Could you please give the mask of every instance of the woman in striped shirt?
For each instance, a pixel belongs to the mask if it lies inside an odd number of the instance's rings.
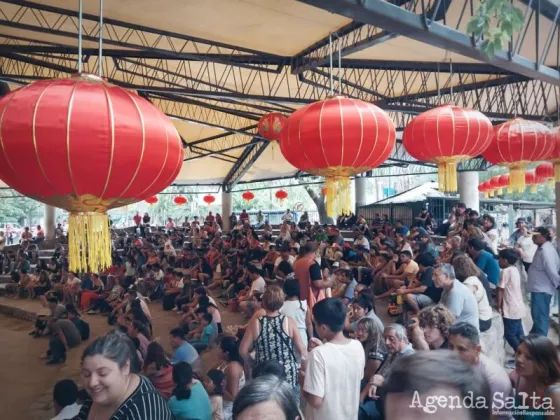
[[[165,400],[146,377],[139,375],[137,368],[139,364],[134,346],[129,338],[124,334],[118,331],[111,331],[105,336],[99,337],[89,344],[82,356],[82,379],[90,398],[86,400],[75,420],[172,420],[173,416]]]

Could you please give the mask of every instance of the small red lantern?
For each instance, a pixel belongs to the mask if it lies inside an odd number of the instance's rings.
[[[526,171],[525,174],[525,184],[529,186],[530,187],[529,189],[530,193],[537,193],[537,179],[535,171],[534,170],[532,171]]]
[[[188,202],[187,198],[183,196],[176,196],[173,201],[176,205],[181,206],[187,204]]]
[[[510,178],[509,174],[504,174],[499,176],[499,184],[501,189],[502,187],[502,194],[506,194],[507,191],[508,193],[509,186],[509,182]]]
[[[151,206],[155,204],[159,201],[157,196],[150,196],[152,197],[148,197],[145,201],[146,202]]]
[[[242,194],[243,201],[244,200],[248,203],[254,199],[255,197],[254,193],[250,192],[252,191],[247,191]]]
[[[499,176],[494,176],[488,180],[488,184],[490,191],[490,196],[499,195],[501,186]]]
[[[478,189],[479,192],[483,194],[486,199],[489,197],[489,187],[487,182],[486,181],[479,184]]]
[[[203,197],[203,201],[209,206],[215,201],[215,197],[212,195],[206,195]]]
[[[524,174],[526,166],[530,163],[544,160],[549,156],[554,144],[554,140],[549,129],[544,125],[537,122],[517,118],[508,121],[494,128],[494,137],[489,146],[483,153],[483,157],[490,163],[508,167],[510,175],[510,187],[517,191],[522,192],[525,188],[525,178]]]
[[[538,183],[542,183],[546,182],[550,188],[554,188],[555,178],[555,168],[553,164],[547,162],[539,165],[535,168],[535,172],[537,179]]]
[[[282,205],[285,199],[287,199],[288,195],[288,193],[284,190],[280,190],[275,193],[275,197],[280,201],[280,205]]]
[[[260,135],[270,141],[276,141],[280,140],[282,130],[286,123],[287,119],[283,114],[279,113],[268,113],[262,116],[258,123],[258,131]]]

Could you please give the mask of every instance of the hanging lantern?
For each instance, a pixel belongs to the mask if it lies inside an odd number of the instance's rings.
[[[502,190],[502,194],[505,194],[509,192],[509,182],[510,177],[509,174],[503,174],[499,176],[499,185]]]
[[[494,176],[488,180],[488,184],[491,191],[491,196],[496,196],[500,195],[501,191],[500,177],[498,176]]]
[[[206,195],[203,197],[203,201],[209,206],[215,201],[215,197],[212,195]]]
[[[280,201],[280,205],[283,205],[284,200],[287,199],[288,195],[288,193],[284,190],[280,190],[275,193],[275,197]]]
[[[483,153],[483,157],[492,164],[508,167],[510,175],[510,186],[513,190],[521,192],[525,190],[525,168],[529,163],[543,160],[549,155],[554,143],[549,129],[544,125],[537,122],[524,120],[519,118],[508,121],[494,128],[494,136],[489,147]]]
[[[525,174],[525,184],[529,186],[529,192],[533,194],[537,193],[537,180],[536,176],[535,171],[526,171]]]
[[[152,196],[147,198],[146,197],[145,202],[147,202],[151,207],[159,201],[157,196]]]
[[[551,188],[554,188],[554,182],[560,182],[560,127],[556,126],[551,130],[551,134],[553,145],[549,154],[546,160],[552,162],[554,166],[553,165],[554,171],[553,182],[549,183],[551,186]]]
[[[485,199],[488,199],[489,195],[489,191],[487,182],[482,182],[484,183],[479,184],[478,189],[479,192],[483,194]]]
[[[242,194],[243,201],[244,200],[248,203],[252,201],[255,197],[254,193],[250,192],[251,191],[247,191]]]
[[[326,200],[327,214],[332,217],[352,213],[350,177],[377,167],[387,159],[395,146],[396,134],[393,122],[387,114],[375,105],[358,100],[341,97],[334,97],[299,108],[288,118],[287,123],[282,132],[280,144],[282,153],[288,162],[300,170],[311,174],[326,177]]]
[[[279,113],[268,113],[261,117],[258,123],[258,133],[263,137],[271,141],[279,141],[280,139],[282,130],[286,123],[287,119],[283,114]]]
[[[538,182],[542,183],[546,182],[549,187],[550,188],[554,189],[555,185],[555,164],[546,162],[539,165],[535,168],[535,172]]]
[[[188,202],[187,198],[183,196],[176,196],[173,201],[176,205],[181,206],[187,204]]]
[[[453,105],[444,105],[425,112],[414,118],[406,127],[403,134],[403,144],[408,153],[417,160],[438,163],[438,182],[440,191],[449,192],[457,191],[457,178],[456,167],[458,163],[480,155],[489,145],[493,134],[491,122],[486,116],[475,110],[461,108]]]
[[[96,76],[81,74],[70,78],[38,81],[7,94],[0,101],[1,140],[0,145],[0,179],[20,193],[43,203],[69,211],[69,271],[98,273],[112,264],[109,220],[106,211],[140,201],[161,191],[175,179],[182,165],[183,151],[178,133],[170,119],[148,101],[129,91],[113,85]]]

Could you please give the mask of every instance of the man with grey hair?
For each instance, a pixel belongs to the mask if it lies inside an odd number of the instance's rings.
[[[457,322],[466,322],[472,325],[479,330],[478,305],[473,293],[462,283],[455,278],[455,273],[453,267],[449,264],[443,263],[435,267],[433,280],[436,287],[444,289],[443,290],[439,304],[440,303],[448,307],[455,316]]]

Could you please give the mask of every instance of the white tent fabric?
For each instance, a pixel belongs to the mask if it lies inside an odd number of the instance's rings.
[[[438,182],[429,182],[424,184],[417,187],[411,189],[400,194],[382,200],[373,204],[390,204],[405,203],[423,201],[428,198],[435,197],[443,197],[446,195],[438,190]]]

